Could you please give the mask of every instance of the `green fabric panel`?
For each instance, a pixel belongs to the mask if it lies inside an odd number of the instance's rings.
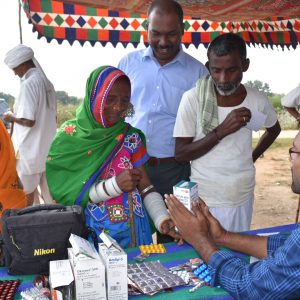
[[[97,9],[92,7],[86,7],[86,15],[89,16],[97,16]]]
[[[89,29],[88,32],[88,39],[93,41],[97,41],[98,39],[98,30],[94,29]]]
[[[53,38],[54,36],[54,27],[48,26],[43,26],[44,35],[47,37],[49,37]]]
[[[141,38],[141,33],[137,31],[131,31],[130,34],[130,41],[133,42],[139,42]]]
[[[277,32],[276,34],[278,42],[281,44],[285,42],[284,39],[284,37],[283,32]]]
[[[212,32],[210,33],[211,41],[213,40],[220,35],[220,32]]]
[[[52,12],[52,5],[51,1],[47,0],[43,0],[42,2],[41,0],[41,7],[43,12],[53,13]]]
[[[210,300],[216,298],[214,297],[225,296],[229,294],[222,289],[218,288],[214,288],[206,286],[203,286],[196,291],[192,293],[188,292],[191,287],[187,287],[179,290],[170,292],[158,293],[156,295],[150,296],[146,296],[144,295],[132,297],[133,300],[138,299],[149,299],[170,300],[189,300],[204,299],[208,300],[207,299],[208,296]]]
[[[130,14],[130,18],[141,18],[141,14],[137,14],[134,13]]]

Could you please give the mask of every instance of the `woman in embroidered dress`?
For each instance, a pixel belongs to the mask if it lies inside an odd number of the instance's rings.
[[[109,66],[104,66],[93,71],[87,81],[85,99],[76,112],[76,118],[63,124],[51,145],[46,166],[46,173],[49,187],[52,195],[56,202],[66,205],[78,204],[85,207],[86,221],[87,225],[95,229],[98,235],[103,230],[116,240],[123,247],[127,247],[133,244],[131,237],[129,199],[131,194],[133,206],[133,219],[136,241],[136,245],[148,244],[152,243],[151,233],[146,208],[156,227],[161,233],[172,235],[176,241],[180,237],[176,234],[162,198],[154,189],[150,181],[144,166],[149,157],[144,144],[144,136],[142,132],[126,123],[124,119],[134,111],[130,102],[131,88],[129,78],[119,69]]]

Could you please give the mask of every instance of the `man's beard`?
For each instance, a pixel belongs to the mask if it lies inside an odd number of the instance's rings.
[[[237,82],[238,83],[222,84],[218,84],[214,81],[215,86],[218,93],[222,96],[230,96],[234,94],[239,87],[241,83],[241,81]]]

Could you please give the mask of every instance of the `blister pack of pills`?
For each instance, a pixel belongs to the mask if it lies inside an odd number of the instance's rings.
[[[188,271],[184,270],[179,270],[177,271],[173,271],[170,273],[175,274],[184,280],[185,284],[188,285],[190,281],[190,275]]]
[[[51,299],[51,297],[50,290],[46,288],[42,288],[40,289],[36,287],[32,287],[34,288],[27,289],[21,292],[21,294],[22,300],[47,300]]]
[[[133,259],[139,262],[142,262],[150,256],[150,254],[148,254],[140,253],[140,254],[134,257]]]
[[[211,276],[209,272],[208,267],[208,266],[204,263],[197,268],[193,271],[194,274],[209,285],[210,285],[212,277]]]
[[[199,266],[200,261],[199,260],[191,262],[191,261],[169,268],[169,270],[170,272],[179,276],[189,285],[197,285],[200,281],[199,277],[197,276],[193,273],[193,270]]]
[[[145,254],[160,253],[166,253],[166,250],[163,244],[152,244],[150,245],[141,245],[139,246],[141,253]]]
[[[208,266],[204,263],[202,263],[195,269],[193,271],[194,274],[199,277],[200,280],[204,281],[206,285],[211,285],[212,278],[209,271]],[[220,286],[216,286],[216,288],[220,288]]]
[[[20,280],[0,280],[0,300],[11,300],[13,299],[17,289],[20,284]]]
[[[152,295],[157,292],[161,290],[172,288],[178,286],[185,285],[184,280],[175,274],[170,273],[168,269],[163,266],[159,261],[155,261],[151,262],[145,262],[137,264],[128,264],[128,277],[136,284],[137,288],[145,294]]]

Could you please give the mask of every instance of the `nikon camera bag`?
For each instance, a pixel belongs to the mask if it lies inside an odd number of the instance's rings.
[[[8,269],[8,273],[12,275],[37,274],[48,274],[49,270],[49,261],[54,260],[67,259],[67,249],[69,246],[69,238],[71,233],[84,237],[86,237],[85,220],[83,210],[79,205],[67,206],[52,204],[50,205],[40,205],[28,207],[24,209],[7,209],[2,216],[2,239],[5,265]]]

